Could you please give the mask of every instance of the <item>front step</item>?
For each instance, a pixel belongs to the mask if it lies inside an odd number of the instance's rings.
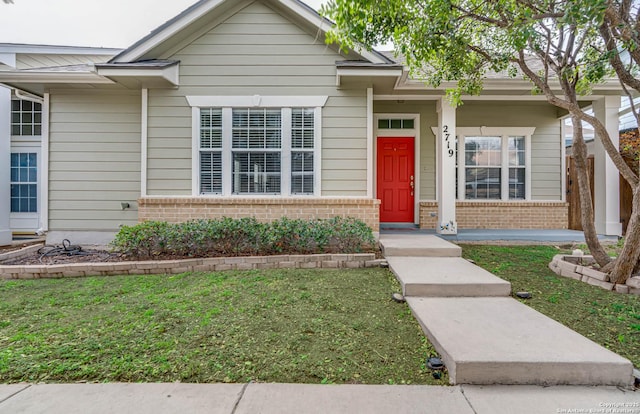
[[[408,297],[407,301],[423,330],[443,359],[448,369],[451,384],[475,384],[602,385],[629,386],[633,382],[631,362],[591,341],[568,328],[521,303],[511,298],[421,298]]]
[[[384,234],[380,236],[379,241],[383,255],[387,258],[394,256],[415,256],[438,257],[461,257],[461,248],[434,235],[388,235]]]
[[[509,282],[505,281],[461,258],[455,257],[387,257],[390,268],[400,282],[402,286],[404,296],[443,297],[472,297],[495,296],[510,296],[511,286]]]

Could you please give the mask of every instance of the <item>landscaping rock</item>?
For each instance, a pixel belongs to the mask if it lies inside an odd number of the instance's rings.
[[[630,278],[626,281],[626,285],[632,288],[640,289],[640,276],[635,276]]]
[[[628,294],[630,289],[629,286],[620,284],[616,284],[615,287],[615,291],[618,293],[624,294]]]
[[[532,296],[530,292],[526,292],[522,291],[524,292],[517,292],[516,295],[519,298],[526,299],[530,299]]]
[[[564,261],[559,261],[558,266],[562,271],[575,273],[575,272],[577,268],[577,264],[572,263],[567,261],[568,257],[567,258],[566,256]]]
[[[606,282],[610,281],[609,275],[606,273],[601,272],[592,268],[588,267],[584,266],[586,267],[580,267],[582,268],[582,272],[581,273],[586,276]]]
[[[614,284],[609,282],[605,282],[598,279],[592,278],[588,276],[583,276],[582,281],[588,283],[588,284],[600,287],[606,290],[612,290],[614,286]]]
[[[565,255],[563,258],[563,262],[561,263],[572,264],[576,265],[583,262],[581,262],[583,256],[577,256]]]
[[[584,276],[581,274],[574,271],[570,271],[566,269],[560,267],[560,271],[559,275],[564,277],[568,277],[577,280],[581,280]]]

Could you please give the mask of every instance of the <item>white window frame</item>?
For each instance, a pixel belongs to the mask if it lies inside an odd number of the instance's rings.
[[[44,106],[42,102],[28,101],[32,103],[32,110],[29,112],[22,110],[22,103],[28,100],[12,97],[11,104],[10,133],[13,141],[30,141],[35,139],[39,140],[43,133],[44,124],[43,117]],[[21,119],[23,114],[29,113],[32,117],[32,121],[28,123],[22,122],[22,119],[17,123],[12,120],[15,113],[20,114]],[[32,129],[32,134],[22,134],[22,130],[23,126],[30,126]],[[13,110],[13,102],[19,102],[20,108],[17,112]],[[13,134],[13,127],[16,126],[21,130],[20,134]],[[35,134],[35,127],[40,125],[40,134]],[[35,122],[35,116],[39,113],[40,115],[40,122]],[[40,111],[37,111],[33,106],[37,104],[41,105]]]
[[[458,151],[458,185],[457,192],[459,201],[465,200],[472,202],[506,202],[531,201],[531,138],[535,131],[535,127],[457,127]],[[501,199],[465,199],[466,178],[465,150],[465,137],[501,137]],[[509,199],[509,153],[508,149],[509,137],[525,137],[525,199]]]
[[[328,100],[328,96],[255,96],[186,96],[187,101],[192,108],[192,195],[199,197],[276,198],[297,197],[319,197],[321,193],[321,171],[322,109]],[[232,112],[233,108],[247,108],[251,109],[272,108],[282,109],[281,176],[281,194],[232,194],[232,173],[231,169],[232,161]],[[291,120],[292,108],[314,108],[314,192],[307,194],[291,194]],[[200,192],[200,113],[202,108],[222,108],[222,194],[204,194]]]

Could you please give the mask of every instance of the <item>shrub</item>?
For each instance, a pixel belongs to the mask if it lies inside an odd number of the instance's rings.
[[[202,219],[173,224],[165,222],[152,221],[144,222],[131,226],[123,226],[111,244],[114,250],[132,259],[144,259],[162,257],[203,257],[281,254],[304,254],[328,252],[352,253],[373,249],[375,242],[371,228],[361,221],[353,218],[341,218],[305,220],[282,218],[270,223],[260,223],[254,218],[231,219],[226,217],[219,219]]]

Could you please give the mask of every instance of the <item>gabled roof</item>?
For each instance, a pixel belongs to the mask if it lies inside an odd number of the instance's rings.
[[[189,29],[189,27],[203,21],[207,16],[211,17],[243,4],[250,4],[252,1],[226,0],[200,0],[170,20],[160,26],[143,38],[111,59],[109,63],[119,63],[134,62],[140,59],[152,57],[146,55],[153,50],[176,35]],[[324,33],[333,26],[332,22],[318,14],[316,10],[299,0],[262,0],[276,4],[290,11],[302,20]],[[384,64],[395,63],[382,54],[376,51],[368,51],[364,50],[354,50],[354,52],[371,63]]]

